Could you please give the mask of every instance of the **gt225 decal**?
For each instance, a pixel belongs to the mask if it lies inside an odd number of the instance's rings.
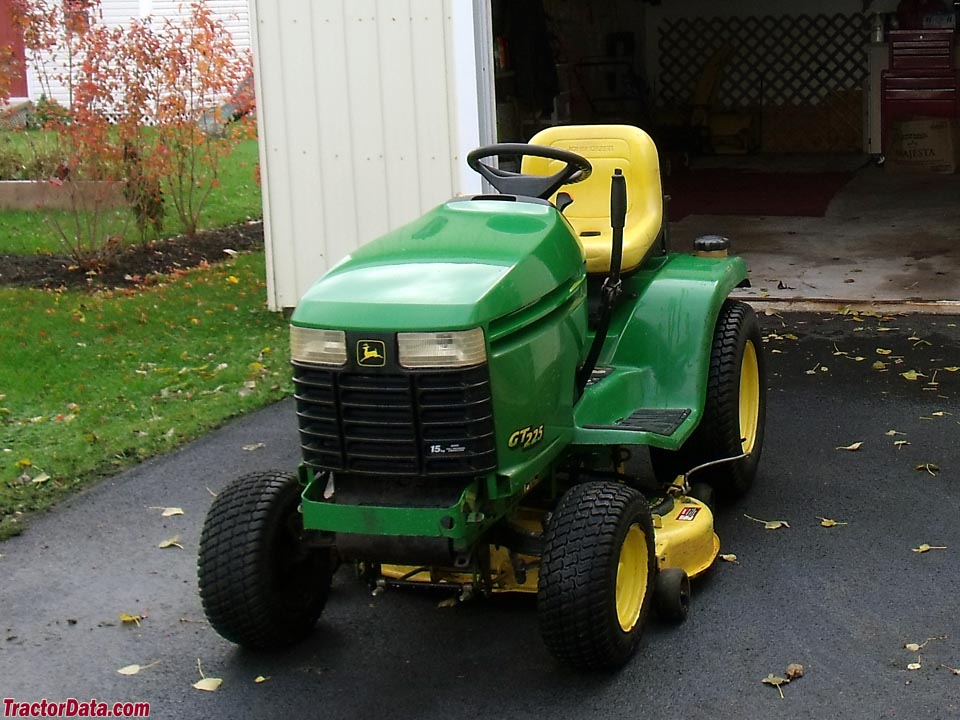
[[[508,447],[512,448],[527,449],[538,443],[543,439],[544,431],[544,427],[542,424],[536,427],[530,426],[514,431],[510,436],[508,442]]]

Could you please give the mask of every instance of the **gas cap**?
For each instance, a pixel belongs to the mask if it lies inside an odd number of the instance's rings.
[[[706,235],[695,238],[694,246],[697,256],[709,258],[712,257],[727,257],[730,246],[730,242],[728,238],[717,235]]]

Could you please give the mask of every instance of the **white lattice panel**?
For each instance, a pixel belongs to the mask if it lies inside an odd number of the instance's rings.
[[[664,20],[658,29],[660,76],[658,100],[662,105],[675,106],[687,104],[708,59],[728,44],[734,51],[724,66],[716,97],[718,105],[728,107],[817,104],[831,92],[860,87],[868,71],[865,47],[869,40],[866,19],[862,14],[835,15],[687,18]]]

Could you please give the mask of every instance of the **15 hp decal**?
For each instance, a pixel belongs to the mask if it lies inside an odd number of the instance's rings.
[[[693,506],[694,507],[684,507],[677,516],[677,521],[693,521],[701,508]]]
[[[529,426],[515,431],[510,435],[508,442],[508,447],[512,448],[527,449],[538,443],[543,439],[544,431],[544,427],[542,424],[536,427]]]

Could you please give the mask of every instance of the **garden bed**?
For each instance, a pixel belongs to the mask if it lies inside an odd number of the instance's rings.
[[[226,259],[230,256],[226,251],[245,251],[263,247],[263,221],[256,221],[212,230],[199,231],[193,236],[183,236],[146,244],[133,245],[119,251],[109,264],[94,270],[85,270],[77,266],[74,259],[67,255],[43,254],[0,254],[0,286],[11,286],[45,288],[100,288],[131,287],[149,283],[155,274],[164,274]]]

